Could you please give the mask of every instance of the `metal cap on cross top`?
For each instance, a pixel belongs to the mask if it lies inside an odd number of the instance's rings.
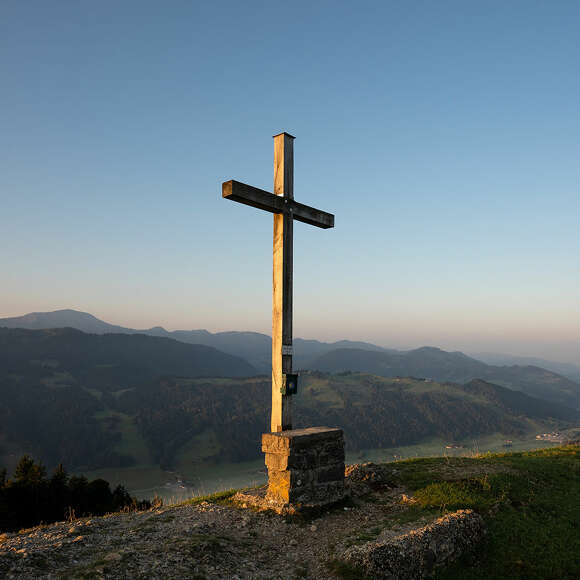
[[[294,220],[325,229],[334,227],[334,215],[294,201],[293,178],[294,169],[293,146],[295,137],[285,132],[274,135],[274,189],[273,193],[233,180],[222,183],[222,197],[269,212],[274,214],[273,257],[272,346],[272,401],[271,432],[278,432],[292,429],[291,395],[297,392],[297,377],[292,371],[292,304],[293,282],[293,224]],[[291,377],[292,388],[287,388],[287,380]]]

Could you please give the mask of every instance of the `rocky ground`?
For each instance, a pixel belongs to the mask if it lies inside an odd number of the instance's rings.
[[[250,578],[335,578],[338,568],[337,563],[349,549],[382,538],[395,538],[433,522],[437,514],[423,515],[411,509],[413,502],[405,490],[390,483],[394,467],[386,468],[372,465],[349,467],[348,480],[353,493],[351,499],[334,508],[310,517],[285,517],[266,512],[258,512],[235,505],[206,502],[156,508],[146,512],[121,514],[42,526],[12,534],[0,534],[0,578]]]

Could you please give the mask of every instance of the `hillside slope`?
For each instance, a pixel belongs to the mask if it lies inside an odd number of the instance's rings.
[[[93,373],[101,378],[109,376],[130,385],[136,381],[165,374],[191,376],[221,376],[228,377],[253,375],[257,371],[244,360],[203,345],[188,345],[172,339],[151,337],[143,335],[109,334],[103,335],[89,334],[68,328],[36,331],[0,328],[0,373],[13,372],[36,365],[46,365],[63,370],[78,370],[90,380]]]
[[[260,434],[268,430],[271,390],[269,377],[238,378],[202,378],[215,356],[220,366],[225,359],[234,365],[230,370],[241,374],[251,370],[248,366],[206,347],[188,345],[165,339],[134,335],[88,335],[72,330],[33,331],[0,329],[0,456],[5,458],[28,452],[51,466],[62,461],[75,470],[136,465],[158,465],[167,470],[182,462],[206,461],[238,461],[258,458]],[[350,451],[416,443],[431,437],[450,441],[499,432],[509,437],[526,434],[532,429],[552,430],[552,422],[575,422],[579,413],[555,403],[551,404],[481,381],[465,385],[410,379],[384,378],[367,374],[327,375],[307,372],[301,376],[299,394],[295,399],[294,426],[333,425],[344,427]]]
[[[127,465],[134,462],[133,449],[126,454],[119,429],[124,428],[125,436],[130,430],[138,440],[137,429],[130,418],[111,413],[115,395],[166,375],[203,376],[249,376],[256,371],[244,360],[201,345],[189,345],[170,339],[136,335],[90,335],[73,329],[29,330],[0,328],[0,456],[16,456],[27,451],[52,466],[62,461],[74,467]]]
[[[503,433],[507,436],[523,435],[540,422],[550,419],[573,423],[580,419],[580,413],[557,404],[539,400],[505,388],[477,380],[467,385],[431,383],[412,379],[387,379],[366,374],[351,374],[336,376],[311,373],[302,375],[300,391],[294,402],[293,423],[295,428],[317,425],[339,426],[344,429],[348,450],[357,451],[363,449],[404,445],[435,437],[451,441],[484,434]],[[115,400],[115,409],[135,418],[156,460],[166,464],[172,464],[176,454],[189,438],[213,441],[213,451],[206,450],[206,459],[235,461],[258,458],[261,433],[266,431],[269,415],[271,382],[266,378],[226,381],[175,379],[167,377],[134,390],[122,392]]]
[[[501,353],[492,353],[486,352],[484,353],[470,353],[470,356],[487,364],[499,366],[533,366],[543,368],[563,376],[580,383],[580,366],[570,363],[555,361],[538,357],[524,356],[519,356]]]
[[[70,309],[64,309],[62,310],[47,312],[34,312],[18,317],[0,318],[0,327],[11,328],[19,328],[31,330],[38,330],[56,328],[74,328],[83,332],[96,334],[111,333],[133,333],[130,329],[105,322],[88,313],[78,311]]]
[[[18,317],[0,318],[0,327],[32,329],[47,329],[69,327],[88,333],[100,334],[109,333],[134,334],[144,334],[158,337],[171,338],[190,344],[199,344],[212,347],[229,354],[243,358],[249,362],[261,373],[269,373],[271,366],[271,337],[265,334],[255,332],[231,331],[212,333],[204,329],[169,331],[159,326],[148,329],[135,329],[109,324],[88,313],[67,309],[51,312],[37,312]],[[387,349],[365,342],[344,340],[332,343],[296,338],[294,342],[295,355],[294,360],[295,368],[309,368],[311,359],[337,348],[356,348],[382,351]]]
[[[490,365],[459,352],[446,352],[438,348],[425,347],[409,351],[400,351],[385,348],[366,342],[343,340],[332,343],[296,338],[294,342],[293,368],[338,372],[349,370],[387,376],[407,376],[430,377],[440,381],[464,382],[478,377],[541,398],[551,400],[580,408],[580,384],[573,380],[577,375],[574,365],[547,366],[555,372],[546,371],[542,364],[528,364],[524,358],[521,364],[499,366]],[[0,327],[42,329],[69,327],[86,332],[100,334],[108,333],[141,334],[178,340],[185,343],[205,345],[246,360],[261,374],[269,374],[271,367],[271,338],[267,335],[255,332],[243,332],[233,331],[213,333],[203,330],[184,330],[168,331],[159,326],[143,330],[132,329],[109,324],[89,314],[68,309],[51,312],[31,313],[24,316],[0,319]]]
[[[434,571],[436,580],[514,579],[519,580],[571,579],[580,577],[580,539],[577,528],[580,517],[580,489],[578,445],[542,451],[471,458],[437,458],[409,460],[380,465],[367,464],[347,469],[353,492],[351,502],[309,517],[289,518],[233,506],[232,491],[146,512],[79,519],[0,536],[0,575],[13,578],[83,578],[94,577],[121,578],[264,578],[351,579],[368,577],[368,570],[353,567],[346,562],[353,549],[376,550],[377,545],[397,546],[419,539],[426,523],[436,526],[440,518],[468,508],[481,514],[487,531],[486,538],[475,545],[468,557]],[[455,551],[453,536],[440,527],[439,542],[414,543],[423,574],[427,575],[434,560],[440,560],[439,546],[444,556]],[[417,565],[413,558],[401,558],[401,550],[383,549],[379,563],[384,572],[399,562],[398,572],[405,572],[404,565]]]
[[[312,364],[313,369],[334,373],[346,371],[366,372],[385,377],[410,376],[429,378],[438,381],[449,381],[462,383],[475,379],[481,379],[513,389],[524,392],[529,395],[571,406],[580,409],[580,384],[555,373],[533,366],[498,366],[488,365],[459,352],[448,352],[432,347],[424,347],[406,352],[378,352],[356,349],[338,349],[327,353],[317,358]]]

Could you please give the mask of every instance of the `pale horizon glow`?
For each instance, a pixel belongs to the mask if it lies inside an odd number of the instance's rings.
[[[580,89],[577,3],[493,2],[480,5],[454,1],[432,4],[297,2],[291,8],[273,3],[176,3],[170,8],[151,1],[55,3],[6,1],[0,9],[0,64],[5,82],[0,93],[0,195],[2,204],[0,318],[70,308],[90,313],[107,322],[133,328],[247,330],[270,334],[272,215],[221,199],[221,182],[234,178],[264,189],[272,189],[272,135],[284,130],[295,135],[295,199],[336,214],[336,228],[325,231],[298,223],[295,227],[294,336],[327,341],[357,339],[397,349],[428,345],[467,352],[495,352],[573,362],[580,359],[580,227]]]
[[[490,353],[543,358],[557,362],[566,362],[574,364],[580,364],[575,357],[575,353],[580,347],[580,342],[574,328],[563,337],[559,327],[551,333],[547,334],[541,342],[535,338],[531,339],[526,334],[515,329],[511,332],[488,330],[484,333],[467,333],[457,336],[450,336],[450,333],[442,333],[435,330],[422,334],[410,332],[404,332],[405,328],[395,329],[388,333],[378,331],[367,335],[358,331],[349,333],[349,329],[326,332],[295,332],[295,338],[314,339],[326,342],[334,342],[340,340],[348,340],[368,342],[387,348],[393,348],[401,350],[410,350],[426,346],[441,348],[448,351],[461,351],[467,354]],[[158,323],[142,324],[135,324],[130,317],[110,318],[89,312],[105,322],[124,327],[145,330],[159,325],[168,331],[183,330],[206,330],[212,333],[232,331],[245,331],[262,333],[271,336],[271,327],[222,326],[176,325]],[[0,318],[20,316],[27,313],[3,313]],[[85,312],[81,307],[71,309]]]

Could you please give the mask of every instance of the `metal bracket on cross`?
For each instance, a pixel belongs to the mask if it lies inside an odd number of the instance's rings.
[[[285,396],[296,395],[298,390],[298,374],[294,373],[283,373],[282,387],[280,389],[280,393]]]

